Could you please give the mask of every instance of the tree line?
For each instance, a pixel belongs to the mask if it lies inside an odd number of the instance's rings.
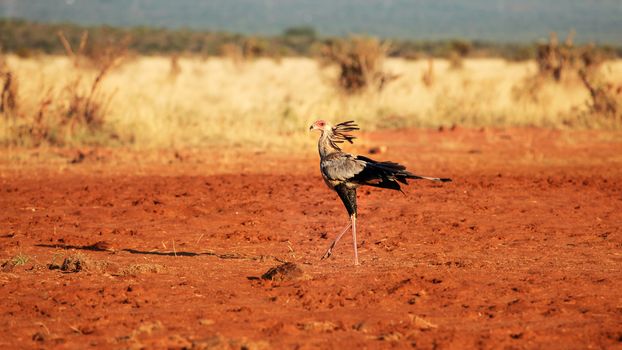
[[[59,37],[60,32],[70,43],[78,43],[86,31],[89,37],[86,53],[95,54],[99,48],[120,45],[124,45],[129,50],[138,54],[154,55],[163,54],[167,55],[192,54],[209,56],[230,54],[233,48],[237,49],[241,55],[256,57],[313,56],[320,55],[323,47],[344,38],[319,36],[314,28],[302,26],[290,28],[275,36],[253,36],[222,32],[204,31],[188,29],[171,29],[144,27],[83,26],[71,23],[41,23],[18,19],[0,19],[0,45],[3,52],[17,54],[24,57],[39,54],[57,54],[64,53],[65,49]],[[389,56],[413,59],[429,57],[451,58],[456,56],[465,57],[497,57],[518,61],[536,58],[539,43],[501,43],[455,39],[436,41],[390,40]],[[622,57],[622,47],[600,46],[596,48],[610,57]]]

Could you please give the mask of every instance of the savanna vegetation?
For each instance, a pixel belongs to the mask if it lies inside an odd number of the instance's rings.
[[[461,41],[431,43],[391,42],[365,37],[337,38],[319,38],[311,28],[293,28],[277,37],[245,37],[231,34],[145,28],[85,28],[68,24],[54,25],[4,20],[0,37],[4,52],[0,58],[0,142],[4,145],[31,146],[45,145],[122,144],[140,147],[178,147],[219,144],[231,146],[260,147],[302,144],[304,128],[314,118],[355,119],[367,128],[434,127],[456,124],[475,127],[508,125],[582,128],[619,127],[622,123],[622,64],[615,49],[574,44],[571,35],[562,42],[553,35],[548,43],[521,46],[495,45]]]

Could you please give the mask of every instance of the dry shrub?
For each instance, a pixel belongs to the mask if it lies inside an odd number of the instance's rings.
[[[15,73],[10,68],[2,52],[0,50],[0,120],[2,120],[5,125],[5,131],[10,134],[15,127],[19,115],[19,111],[17,77]]]
[[[448,58],[449,64],[449,68],[453,70],[461,70],[464,66],[464,61],[462,57],[457,53],[453,51],[449,53]]]
[[[348,93],[352,93],[359,92],[367,88],[382,90],[388,82],[395,80],[398,76],[383,71],[383,64],[389,50],[389,44],[386,42],[382,42],[374,38],[354,37],[348,40],[337,40],[330,42],[322,48],[322,56],[324,63],[333,64],[337,64],[340,69],[338,84],[341,89]]]
[[[73,61],[76,69],[75,80],[70,82],[65,88],[69,99],[69,103],[60,121],[61,125],[68,125],[70,133],[74,131],[77,126],[85,126],[91,130],[100,129],[103,125],[107,106],[110,99],[100,93],[100,86],[106,75],[114,68],[120,65],[125,55],[127,43],[123,45],[106,47],[93,50],[87,56],[85,49],[89,34],[85,31],[76,55],[61,31],[58,34],[66,49],[68,55]],[[92,68],[95,73],[94,77],[89,77],[81,72],[79,68]]]
[[[571,80],[579,77],[579,72],[583,71],[588,74],[596,72],[607,58],[603,51],[599,50],[593,45],[586,45],[582,47],[575,47],[574,42],[574,32],[570,32],[563,44],[559,44],[557,34],[553,32],[550,36],[548,43],[539,45],[537,49],[536,60],[538,67],[538,74],[545,79],[552,79],[557,82],[564,80]]]
[[[225,43],[220,48],[220,55],[232,61],[234,65],[239,66],[244,60],[243,48],[236,44],[232,43]]]
[[[17,81],[16,77],[5,62],[0,54],[0,81],[1,85],[0,100],[0,112],[8,117],[16,115],[18,110],[17,87]]]
[[[551,33],[548,43],[539,45],[536,58],[537,72],[532,75],[528,75],[518,84],[513,87],[512,94],[514,101],[542,105],[551,100],[552,94],[561,95],[563,91],[581,90],[585,87],[589,93],[591,99],[589,112],[590,118],[583,120],[589,124],[599,121],[591,117],[596,115],[605,117],[605,120],[615,120],[619,114],[618,87],[610,83],[603,83],[599,76],[603,64],[609,57],[606,51],[597,48],[593,45],[586,45],[578,48],[574,44],[574,32],[570,32],[564,42],[560,44],[556,33]],[[572,119],[581,120],[586,111],[577,106],[572,113],[568,114],[564,124],[568,125],[573,123]]]
[[[0,46],[0,109],[0,113],[7,115],[14,115],[17,111],[18,106],[17,99],[17,80],[15,75],[10,69]]]
[[[472,49],[471,43],[466,41],[456,40],[451,43],[449,51],[447,58],[449,62],[449,68],[453,70],[461,70],[464,66],[464,59],[466,59],[470,53]]]
[[[265,45],[260,41],[256,39],[251,37],[252,38],[245,39],[242,45],[242,52],[244,59],[248,60],[256,58],[262,56],[266,51]]]
[[[427,87],[432,87],[434,84],[435,79],[434,68],[434,62],[432,58],[428,58],[428,64],[426,69],[422,75],[422,80],[423,84]]]
[[[547,43],[538,46],[536,56],[536,61],[538,65],[538,71],[541,76],[553,78],[556,81],[560,81],[565,70],[570,68],[574,59],[572,54],[573,50],[573,37],[572,33],[568,35],[564,45],[560,45],[557,34],[552,32]]]
[[[172,81],[176,81],[178,76],[180,75],[182,71],[179,62],[179,55],[175,54],[170,57],[170,61],[169,78]]]
[[[622,84],[618,83],[606,82],[599,78],[585,70],[581,70],[579,74],[584,85],[589,91],[591,98],[591,103],[589,103],[590,112],[594,115],[601,116],[606,120],[611,122],[618,123],[622,122]]]
[[[244,62],[248,62],[260,57],[269,56],[271,55],[266,43],[256,38],[251,37],[243,40],[239,43],[234,43],[232,42],[221,45],[220,50],[220,55],[231,60],[236,66],[241,66]],[[281,59],[276,55],[271,56],[278,61]]]
[[[79,135],[96,134],[102,131],[112,94],[103,92],[101,87],[103,81],[110,71],[119,66],[125,57],[128,41],[113,45],[88,48],[88,33],[84,32],[75,50],[62,32],[56,33],[72,64],[63,74],[65,79],[53,82],[52,86],[41,86],[39,90],[41,94],[37,106],[28,111],[23,111],[20,122],[16,123],[8,128],[13,135],[12,142],[17,143],[27,142],[36,146],[46,143],[51,144],[64,144],[74,139]],[[9,73],[5,83],[7,93],[3,93],[3,109],[10,107],[16,109],[16,93],[11,92],[14,87],[14,77]]]

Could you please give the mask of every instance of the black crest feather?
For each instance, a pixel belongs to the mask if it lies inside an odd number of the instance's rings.
[[[335,143],[342,143],[346,141],[353,144],[353,141],[356,137],[347,133],[352,131],[359,130],[358,125],[354,121],[350,120],[345,122],[340,123],[333,126],[332,131],[333,135],[331,137],[331,141]]]

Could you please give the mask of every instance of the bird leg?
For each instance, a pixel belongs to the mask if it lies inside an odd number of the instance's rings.
[[[355,265],[359,265],[357,246],[356,229],[356,214],[352,214],[354,215],[351,215],[351,222],[353,239],[354,253],[354,263]]]
[[[352,223],[351,221],[335,239],[331,244],[325,253],[322,257],[321,260],[325,259],[331,256],[332,255],[332,251],[335,246],[337,243],[345,233],[352,225]]]
[[[328,257],[332,254],[332,250],[338,241],[343,235],[347,230],[348,228],[352,227],[353,241],[355,258],[354,261],[355,265],[359,265],[357,248],[356,235],[356,218],[357,214],[356,195],[356,187],[348,187],[347,183],[343,183],[338,185],[333,189],[335,189],[347,210],[350,217],[350,223],[341,233],[335,240],[331,245],[323,257],[323,259]]]

